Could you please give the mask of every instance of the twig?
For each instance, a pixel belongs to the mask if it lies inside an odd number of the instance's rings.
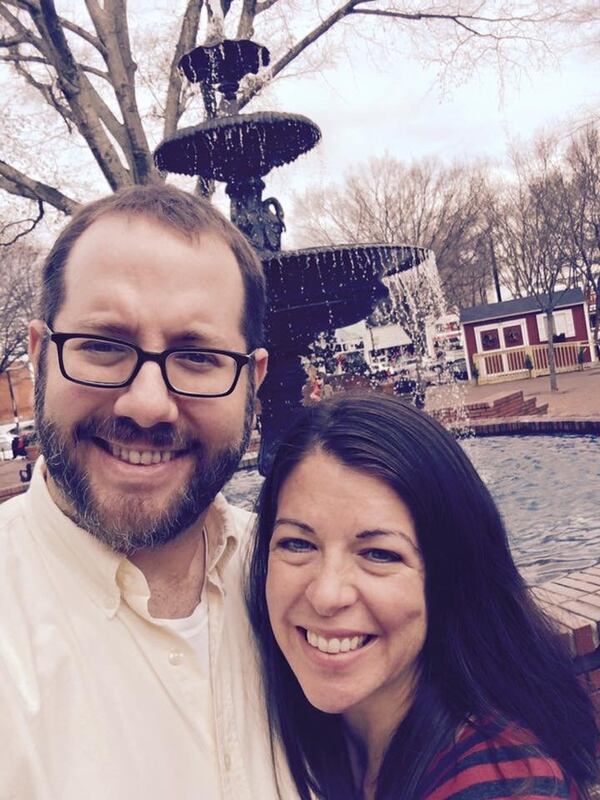
[[[34,219],[31,218],[13,222],[4,225],[0,232],[0,234],[4,234],[7,230],[9,228],[16,225],[20,225],[26,222],[30,222],[30,227],[18,233],[9,242],[0,242],[0,247],[8,247],[14,244],[17,240],[31,232],[43,218],[45,211],[44,205],[42,200],[38,198],[37,202],[38,210],[38,216]]]

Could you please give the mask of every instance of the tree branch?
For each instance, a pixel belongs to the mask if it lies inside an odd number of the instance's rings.
[[[0,55],[0,61],[8,62],[29,63],[40,63],[45,65],[49,65],[48,61],[45,57],[39,56],[27,56],[19,54],[13,55]],[[106,80],[109,80],[109,74],[90,65],[80,64],[80,68],[84,71],[97,76]],[[46,86],[46,84],[40,84]]]
[[[262,2],[256,2],[256,14],[257,15],[266,11],[278,2],[280,0],[262,0]]]
[[[23,77],[25,81],[38,91],[49,105],[56,110],[58,114],[62,117],[69,132],[72,132],[72,128],[74,121],[69,108],[65,106],[60,102],[60,98],[56,96],[53,84],[47,84],[37,80],[25,67],[21,58],[14,60],[14,67],[17,73]]]
[[[29,227],[15,235],[9,242],[0,242],[0,247],[7,247],[12,245],[19,239],[34,230],[34,229],[44,216],[45,209],[42,200],[38,199],[37,201],[38,211],[38,215],[33,219],[27,219],[9,223],[3,226],[0,232],[0,237],[6,232],[8,228],[27,222],[31,224]]]
[[[131,179],[127,171],[123,166],[112,142],[105,130],[97,112],[97,103],[93,103],[97,94],[75,60],[67,41],[54,5],[54,0],[40,0],[39,10],[31,9],[30,14],[35,25],[48,48],[48,58],[56,71],[58,83],[71,109],[76,127],[85,140],[101,170],[112,189],[131,183]]]
[[[182,79],[178,66],[179,61],[183,55],[194,47],[197,37],[203,0],[188,0],[182,21],[179,35],[169,69],[169,77],[165,107],[165,115],[163,135],[167,138],[175,133],[182,111],[181,97]]]
[[[348,15],[361,0],[347,0],[343,5],[331,14],[315,28],[295,45],[289,49],[287,53],[274,64],[270,70],[270,74],[273,78],[278,74],[294,59],[304,50],[316,41],[342,19]],[[255,81],[246,88],[239,96],[238,108],[241,109],[259,92],[263,84],[259,81]]]
[[[137,66],[132,58],[127,21],[127,13],[124,0],[105,0],[103,8],[99,7],[97,0],[85,0],[87,8],[105,51],[105,62],[108,68],[109,77],[123,118],[121,141],[131,170],[133,183],[148,183],[155,175],[155,168],[149,152],[148,142],[140,117],[135,90],[135,73]]]
[[[237,33],[237,39],[251,39],[254,33],[254,20],[257,13],[257,4],[256,0],[244,0],[238,24]]]
[[[90,44],[105,58],[105,48],[101,41],[95,36],[82,27],[60,16],[60,22],[63,28],[75,34]]]
[[[67,196],[54,187],[31,178],[0,159],[0,187],[9,193],[36,201],[46,202],[66,214],[72,214],[80,204]]]
[[[30,44],[45,56],[47,54],[43,39],[36,37],[34,33],[22,24],[22,22],[13,14],[9,10],[5,5],[0,4],[0,15],[6,20],[16,33],[22,40],[19,44]]]

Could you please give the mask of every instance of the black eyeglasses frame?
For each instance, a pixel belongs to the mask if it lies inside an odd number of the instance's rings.
[[[198,398],[216,398],[230,395],[236,388],[242,368],[248,364],[253,357],[254,352],[247,354],[215,348],[181,347],[173,347],[160,352],[147,351],[130,342],[110,337],[84,333],[56,332],[46,325],[48,338],[56,344],[60,371],[64,378],[76,384],[105,389],[115,389],[127,387],[132,384],[145,362],[155,362],[160,366],[162,377],[169,391],[182,396]],[[69,375],[65,368],[63,354],[64,343],[73,338],[83,338],[96,341],[104,341],[129,347],[137,353],[137,363],[132,373],[128,379],[120,383],[110,384],[97,383],[76,379]],[[228,391],[217,394],[203,394],[187,392],[174,388],[168,378],[166,368],[166,360],[171,354],[180,352],[195,352],[219,354],[228,356],[234,359],[236,363],[236,372],[231,386]]]

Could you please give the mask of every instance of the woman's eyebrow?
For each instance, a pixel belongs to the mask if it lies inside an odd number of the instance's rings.
[[[400,537],[404,540],[418,553],[420,553],[419,547],[417,546],[407,534],[400,530],[396,529],[378,529],[371,529],[363,531],[357,534],[356,538],[361,540],[379,537]]]
[[[291,525],[300,529],[304,532],[310,535],[314,535],[315,533],[314,529],[308,524],[298,520],[292,518],[280,517],[275,520],[274,527],[281,525]]]

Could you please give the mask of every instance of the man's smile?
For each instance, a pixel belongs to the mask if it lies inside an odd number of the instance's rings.
[[[183,449],[161,449],[140,445],[135,446],[130,444],[124,445],[112,442],[96,437],[92,437],[93,442],[111,455],[120,460],[129,464],[147,466],[165,463],[185,455],[191,452],[189,448]]]

